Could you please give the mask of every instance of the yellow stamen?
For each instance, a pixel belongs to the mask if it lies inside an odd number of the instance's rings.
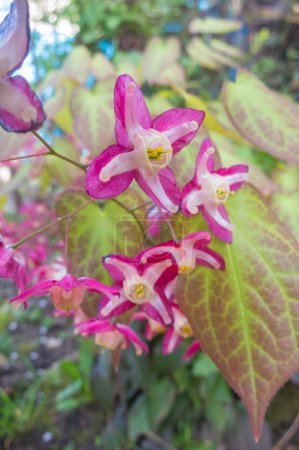
[[[230,194],[231,193],[224,190],[226,189],[222,188],[218,188],[217,190],[216,188],[216,197],[220,200],[224,200],[226,196]]]
[[[145,288],[144,284],[137,284],[137,285],[133,294],[133,297],[138,299],[142,299],[143,295],[144,297]]]
[[[161,161],[162,159],[162,155],[169,153],[172,153],[172,149],[166,150],[166,152],[162,146],[160,147],[152,148],[148,148],[147,150],[147,154],[150,161]]]
[[[192,271],[194,269],[190,266],[179,266],[179,273],[184,274],[186,274]]]
[[[192,336],[193,334],[191,327],[188,322],[187,324],[186,322],[186,324],[180,327],[180,333],[183,338],[187,338]]]

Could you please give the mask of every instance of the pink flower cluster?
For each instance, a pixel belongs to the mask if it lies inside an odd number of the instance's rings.
[[[187,319],[179,307],[176,296],[176,285],[181,275],[191,272],[197,265],[219,270],[224,270],[224,262],[222,257],[208,247],[211,237],[209,233],[203,232],[188,234],[180,242],[170,241],[145,249],[133,259],[120,255],[109,255],[103,258],[103,264],[114,281],[113,286],[108,286],[94,279],[87,277],[76,278],[72,275],[68,274],[59,280],[52,279],[40,281],[32,287],[22,292],[10,301],[15,304],[27,306],[27,300],[33,297],[50,294],[54,306],[68,314],[74,315],[77,329],[83,336],[94,335],[96,343],[111,350],[122,349],[127,347],[131,343],[135,346],[137,354],[148,350],[147,346],[127,323],[122,323],[126,312],[133,311],[126,319],[130,323],[141,319],[146,321],[145,337],[150,340],[159,333],[165,333],[163,344],[163,352],[167,354],[172,352],[183,340],[193,336],[193,332]],[[84,300],[84,296],[87,291],[99,293],[101,297],[100,305],[97,317],[78,322],[78,317],[82,318],[81,306]],[[187,351],[185,356],[190,356],[199,349],[199,343],[195,340]]]
[[[61,277],[53,277],[52,267],[47,264],[51,247],[48,240],[34,232],[37,227],[48,228],[41,223],[47,216],[47,208],[43,205],[34,204],[21,209],[21,213],[27,215],[20,228],[9,230],[2,226],[4,237],[0,237],[0,278],[12,278],[21,292],[10,301],[18,305],[27,306],[28,300],[33,297],[49,294],[54,305],[60,313],[74,315],[75,330],[84,336],[94,335],[97,344],[111,350],[121,350],[132,344],[138,354],[149,349],[130,325],[136,321],[145,321],[145,339],[150,340],[164,332],[163,349],[164,354],[171,353],[185,339],[193,339],[184,356],[189,357],[200,348],[199,342],[194,339],[192,329],[178,302],[177,293],[177,284],[182,277],[194,270],[196,266],[204,266],[216,270],[224,270],[224,262],[221,256],[209,248],[211,237],[209,233],[199,231],[185,235],[180,241],[172,240],[147,248],[133,258],[113,253],[103,258],[103,265],[115,282],[110,287],[91,277],[76,277],[69,273]],[[149,233],[153,237],[159,235],[158,219],[167,220],[180,211],[188,217],[201,212],[212,233],[225,242],[231,243],[233,228],[224,205],[230,195],[239,189],[247,177],[248,167],[244,165],[214,169],[214,146],[209,138],[203,141],[196,161],[193,177],[181,191],[178,187],[171,165],[174,156],[192,141],[204,119],[205,112],[190,108],[173,108],[152,119],[145,102],[141,89],[129,75],[118,76],[114,92],[115,128],[116,143],[103,150],[94,160],[87,169],[85,184],[86,192],[95,199],[109,199],[117,196],[127,189],[134,179],[155,205],[150,214],[152,226]],[[14,0],[10,12],[0,25],[0,125],[8,131],[21,132],[36,130],[45,120],[45,115],[40,101],[23,77],[11,75],[22,63],[28,51],[30,35],[28,5],[27,0]],[[83,303],[87,291],[97,293],[100,306],[96,317],[89,318],[84,314]],[[21,231],[29,236],[34,245],[23,246],[23,255],[13,249],[27,241],[17,234]],[[38,281],[26,290],[28,271],[30,280]],[[18,244],[10,247],[18,239]]]

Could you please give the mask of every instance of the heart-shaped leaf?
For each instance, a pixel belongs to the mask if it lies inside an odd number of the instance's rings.
[[[79,88],[74,91],[70,106],[73,117],[73,126],[75,131],[86,148],[90,151],[92,155],[97,155],[109,145],[115,143],[114,130],[114,117],[113,110],[107,106],[107,102],[103,100],[103,96],[95,92],[90,91],[84,88]]]
[[[270,89],[265,85],[255,76],[248,71],[240,70],[234,83],[226,81],[223,86],[222,94],[224,105],[229,116],[237,130],[250,142],[257,148],[269,153],[278,158],[294,164],[299,164],[299,107],[293,101],[282,95]]]
[[[235,226],[232,245],[226,244],[214,238],[212,248],[224,257],[226,264],[226,270],[222,272],[204,268],[198,268],[188,275],[179,279],[179,288],[178,301],[190,321],[196,338],[200,340],[203,348],[217,365],[228,382],[240,396],[246,406],[249,413],[255,438],[258,439],[266,410],[271,399],[284,382],[295,372],[299,370],[299,278],[299,253],[298,244],[282,227],[256,190],[247,186],[229,200],[227,207],[232,222]],[[180,234],[207,229],[198,215],[195,219],[182,219],[174,226]]]

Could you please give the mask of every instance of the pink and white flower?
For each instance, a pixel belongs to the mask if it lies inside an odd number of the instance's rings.
[[[173,240],[165,242],[144,250],[140,255],[141,261],[145,264],[149,258],[161,256],[166,253],[172,254],[178,266],[179,273],[189,273],[198,265],[209,267],[214,269],[223,270],[225,265],[223,258],[216,252],[208,248],[211,238],[210,234],[206,232],[197,232],[186,235],[179,243]]]
[[[16,286],[22,291],[25,289],[27,277],[26,270],[24,263],[17,254],[14,249],[5,246],[0,234],[0,278],[10,278],[14,279]]]
[[[182,208],[183,212],[189,216],[195,215],[201,210],[203,216],[207,222],[211,231],[220,239],[231,244],[233,226],[230,221],[226,210],[224,204],[230,195],[239,189],[246,180],[248,175],[248,166],[242,164],[233,166],[229,168],[221,168],[214,171],[214,159],[213,155],[215,151],[209,138],[205,139],[202,144],[197,158],[195,171],[193,179],[184,187],[183,192]]]
[[[86,277],[77,278],[70,274],[66,274],[62,279],[58,280],[50,279],[41,281],[12,299],[9,301],[27,307],[27,300],[30,298],[50,294],[53,303],[56,308],[69,312],[79,307],[84,299],[84,295],[86,291],[95,292],[103,294],[107,297],[112,298],[118,294],[116,290],[103,284],[94,279]]]
[[[177,212],[180,202],[181,194],[176,184],[175,176],[169,166],[173,156],[177,153],[193,139],[205,116],[205,112],[187,108],[175,108],[165,112],[152,119],[147,108],[142,92],[133,79],[128,75],[121,75],[117,80],[114,93],[114,106],[116,118],[115,132],[117,144],[107,148],[92,162],[88,169],[86,179],[86,192],[93,197],[101,199],[115,197],[125,190],[135,178],[140,187],[145,191],[158,206],[172,213]]]
[[[100,314],[103,317],[113,317],[122,314],[133,307],[140,306],[142,310],[146,312],[148,316],[164,325],[172,323],[172,313],[169,301],[164,291],[167,286],[177,277],[178,271],[177,266],[170,255],[165,255],[165,259],[152,260],[143,265],[138,259],[131,259],[125,256],[117,255],[111,255],[103,258],[103,264],[117,283],[114,287],[119,289],[119,296],[101,301]]]
[[[43,110],[41,102],[24,78],[20,76],[11,77],[12,73],[21,66],[29,50],[30,33],[29,20],[29,13],[27,0],[15,0],[12,4],[9,13],[0,25],[0,125],[8,131],[19,132],[24,132],[38,129],[45,119],[45,114]]]
[[[112,351],[126,349],[131,343],[134,347],[137,355],[141,355],[144,352],[148,353],[148,347],[129,326],[118,323],[112,323],[108,320],[102,320],[94,318],[77,324],[77,331],[84,336],[95,335],[95,343],[100,346],[108,349]]]

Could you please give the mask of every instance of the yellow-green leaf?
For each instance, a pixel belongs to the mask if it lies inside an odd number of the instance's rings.
[[[284,229],[258,193],[248,185],[228,201],[227,208],[232,222],[235,226],[232,245],[228,245],[214,238],[212,248],[224,256],[227,270],[220,272],[205,268],[198,268],[185,278],[181,278],[178,298],[180,305],[190,321],[196,337],[200,340],[203,348],[213,360],[232,387],[239,395],[245,404],[250,416],[255,438],[258,439],[266,410],[271,399],[284,382],[295,372],[299,370],[299,281],[298,277],[299,265],[299,252],[298,243]],[[184,220],[175,228],[185,234],[191,231],[204,229],[203,220],[198,216],[193,220]]]
[[[238,72],[237,78],[235,82],[225,82],[222,90],[224,104],[229,116],[237,130],[250,142],[256,147],[278,158],[295,164],[299,164],[299,108],[297,104],[288,98],[270,89],[255,76],[249,72],[243,70]]]
[[[192,33],[201,33],[206,34],[204,33],[215,34],[225,34],[240,29],[242,26],[242,22],[234,20],[225,19],[219,18],[208,17],[206,18],[197,18],[193,19],[190,23],[189,30]]]

